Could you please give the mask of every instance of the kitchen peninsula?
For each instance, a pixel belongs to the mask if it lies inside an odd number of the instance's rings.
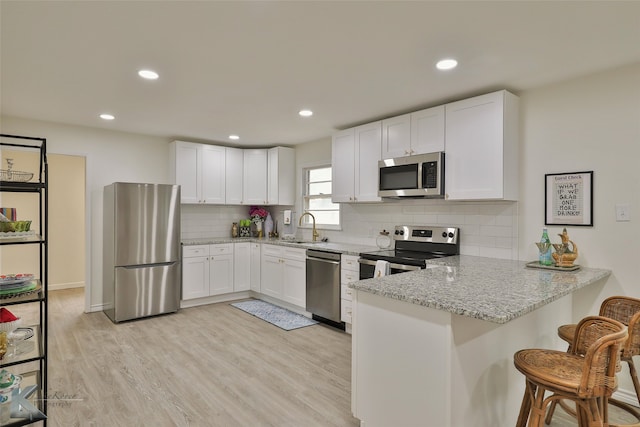
[[[558,325],[572,322],[572,292],[589,285],[605,281],[611,274],[610,270],[585,268],[572,272],[526,268],[525,262],[468,256],[452,256],[432,262],[428,269],[353,282],[353,318],[352,411],[365,427],[400,425],[407,427],[423,425],[444,426],[510,426],[515,424],[524,389],[524,378],[513,367],[513,354],[519,349],[532,347],[563,348],[556,335]]]

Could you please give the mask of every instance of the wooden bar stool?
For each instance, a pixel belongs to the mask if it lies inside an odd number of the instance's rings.
[[[640,384],[635,366],[633,360],[633,356],[640,355],[640,299],[622,296],[613,296],[604,300],[600,307],[599,316],[610,318],[618,321],[628,327],[628,339],[621,348],[621,360],[627,363],[639,404],[640,404]],[[573,324],[559,326],[558,331],[559,337],[568,343],[569,347],[568,351],[571,351],[577,325]],[[631,405],[612,398],[608,402],[632,414],[639,421],[631,426],[640,426],[640,412]],[[555,408],[558,403],[562,406],[564,410],[570,414],[575,416],[575,411],[560,402],[554,401],[551,405],[545,421],[550,424]]]
[[[546,407],[552,402],[562,399],[570,400],[576,403],[578,422],[581,427],[589,427],[604,426],[605,410],[609,398],[617,387],[616,373],[620,368],[620,348],[628,338],[627,327],[618,321],[600,316],[591,316],[582,320],[577,326],[573,346],[569,352],[541,349],[527,349],[516,352],[514,356],[514,365],[526,377],[525,390],[516,427],[540,427],[544,425]]]

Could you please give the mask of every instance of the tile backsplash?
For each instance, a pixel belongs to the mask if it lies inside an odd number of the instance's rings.
[[[409,200],[376,204],[342,204],[342,231],[319,229],[320,235],[334,242],[351,243],[375,246],[377,237],[382,229],[393,230],[394,226],[399,224],[453,226],[460,227],[461,254],[508,259],[518,259],[518,202],[495,201],[487,202],[456,202],[440,200]],[[248,206],[222,206],[182,205],[182,239],[205,237],[230,237],[232,223],[248,216]],[[280,235],[296,233],[298,238],[311,239],[311,229],[296,229],[299,212],[294,212],[292,226],[285,229],[282,223],[283,210],[296,208],[289,206],[272,206],[268,208],[274,220],[278,220]]]

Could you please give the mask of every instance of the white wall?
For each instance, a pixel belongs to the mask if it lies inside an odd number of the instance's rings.
[[[72,126],[18,118],[2,117],[0,124],[0,131],[4,133],[47,138],[48,153],[80,155],[86,157],[87,225],[86,247],[91,249],[86,261],[86,286],[89,309],[93,311],[102,309],[102,192],[104,186],[116,181],[139,182],[168,183],[169,141],[161,138],[92,128]]]
[[[594,291],[592,304],[584,303],[574,311],[581,314],[596,313],[601,300],[615,293],[640,297],[640,263],[637,258],[640,251],[640,182],[638,163],[640,159],[640,63],[526,92],[521,96],[522,124],[522,138],[520,186],[522,197],[519,222],[520,236],[520,257],[524,259],[534,258],[536,249],[533,243],[539,239],[544,221],[544,174],[579,171],[594,171],[594,227],[567,227],[571,238],[579,247],[579,257],[576,262],[586,266],[613,269],[613,275],[605,288]],[[631,222],[615,222],[615,207],[616,203],[629,203],[631,207]],[[553,226],[548,229],[553,241],[562,230],[561,226]]]

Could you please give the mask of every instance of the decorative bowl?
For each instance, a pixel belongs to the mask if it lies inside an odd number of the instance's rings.
[[[0,232],[25,232],[30,230],[31,220],[25,220],[21,221],[0,222]]]

